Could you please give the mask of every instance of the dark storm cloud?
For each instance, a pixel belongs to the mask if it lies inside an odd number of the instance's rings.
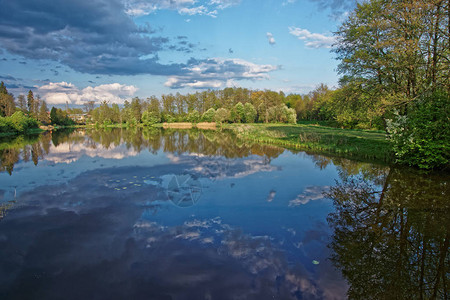
[[[76,1],[54,0],[20,0],[10,1],[0,0],[2,8],[0,12],[0,46],[8,52],[32,59],[49,59],[58,61],[79,72],[99,74],[117,74],[121,75],[138,74],[172,75],[179,74],[183,66],[178,64],[164,65],[158,62],[157,52],[168,48],[169,38],[150,36],[155,31],[148,25],[138,27],[124,11],[123,3],[118,0],[80,0]]]

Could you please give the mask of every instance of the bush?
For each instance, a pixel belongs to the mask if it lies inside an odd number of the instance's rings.
[[[230,119],[230,111],[224,108],[220,108],[215,112],[214,121],[218,123],[228,122]]]
[[[198,123],[200,120],[200,113],[196,110],[191,111],[189,114],[188,114],[186,119],[187,119],[188,122],[194,123]]]
[[[38,123],[35,119],[25,116],[22,111],[18,111],[9,117],[0,117],[0,132],[12,132],[21,133],[25,132],[29,129],[36,128],[38,128],[39,124]]]
[[[388,134],[396,157],[397,162],[421,168],[428,169],[443,167],[449,165],[450,151],[450,98],[448,94],[442,91],[438,91],[432,94],[423,96],[411,105],[408,109],[406,117],[395,113],[394,119],[386,120]]]
[[[158,112],[150,111],[148,111],[148,110],[144,112],[142,116],[142,123],[147,126],[161,122],[161,117],[159,113]]]
[[[212,122],[214,119],[216,111],[215,112],[214,108],[211,108],[207,110],[202,116],[202,121],[207,122]]]

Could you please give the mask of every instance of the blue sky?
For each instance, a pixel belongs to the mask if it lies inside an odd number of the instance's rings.
[[[113,103],[120,103],[134,96],[144,97],[179,92],[183,94],[210,89],[221,89],[227,87],[244,87],[254,89],[269,89],[291,93],[306,93],[322,82],[336,87],[338,76],[335,70],[338,63],[330,51],[330,47],[334,40],[332,32],[336,30],[348,11],[352,9],[355,0],[118,0],[0,0],[0,78],[15,96],[31,89],[50,104],[70,103],[79,105],[89,100],[107,100]]]

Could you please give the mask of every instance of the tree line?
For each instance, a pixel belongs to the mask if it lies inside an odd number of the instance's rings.
[[[296,123],[297,117],[295,109],[286,101],[287,97],[282,92],[264,91],[254,91],[244,88],[227,88],[222,90],[211,90],[183,95],[179,93],[163,95],[159,98],[152,96],[145,99],[135,98],[125,101],[122,107],[117,104],[109,104],[106,100],[90,112],[93,122],[101,124],[110,124],[125,123],[129,125],[143,124],[148,125],[163,122],[201,122],[238,123],[273,122]]]
[[[3,81],[0,84],[0,133],[9,133],[13,132],[18,133],[23,133],[32,128],[37,128],[41,124],[46,125],[50,124],[61,125],[72,125],[75,123],[68,117],[72,110],[64,110],[53,107],[50,112],[46,103],[39,95],[36,95],[30,90],[26,96],[21,94],[15,99],[14,95],[8,91]]]

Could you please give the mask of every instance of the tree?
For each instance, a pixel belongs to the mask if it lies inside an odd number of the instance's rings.
[[[86,113],[90,113],[95,107],[95,101],[91,100],[86,102],[83,105],[84,109]]]
[[[160,114],[159,114],[154,111],[150,110],[146,110],[143,114],[142,117],[142,121],[143,125],[148,126],[161,122],[161,118]]]
[[[244,105],[240,102],[239,102],[232,108],[230,117],[232,122],[234,122],[239,123],[244,122],[245,118]]]
[[[214,121],[214,119],[216,112],[214,108],[211,108],[207,110],[202,116],[202,120],[206,122],[210,122]]]
[[[24,95],[22,94],[20,94],[17,98],[17,103],[19,108],[22,112],[27,113],[27,102]]]
[[[194,111],[189,112],[187,116],[187,121],[192,123],[196,123],[199,122],[201,117],[199,112],[196,110],[192,110]]]
[[[14,96],[8,92],[3,82],[1,82],[0,85],[0,117],[3,116],[11,116],[15,111],[15,109]]]
[[[131,102],[131,107],[130,105],[132,116],[135,118],[137,123],[141,123],[142,109],[141,101],[138,97],[134,97]]]
[[[55,125],[59,125],[66,126],[74,124],[74,123],[67,115],[67,113],[60,109],[53,107],[52,108],[50,112],[50,117],[51,123]]]
[[[49,119],[48,109],[45,101],[43,101],[41,106],[40,107],[39,113],[38,115],[38,119],[41,123],[46,124],[50,123],[50,117]]]
[[[244,122],[247,123],[253,123],[256,121],[257,113],[257,112],[254,106],[249,102],[247,102],[244,106]]]
[[[34,102],[35,102],[34,96],[32,91],[30,89],[27,96],[27,106],[29,114],[31,115],[33,114],[33,110],[35,106]]]
[[[449,120],[450,112],[450,95],[441,90],[422,97],[409,106],[407,115],[403,116],[398,114],[392,119],[387,120],[387,128],[396,158],[398,162],[421,168],[428,169],[443,167],[448,167],[450,162],[450,124]]]
[[[3,81],[1,81],[0,84],[0,94],[8,94],[8,92],[5,85]]]
[[[215,113],[214,117],[214,121],[218,123],[221,123],[229,121],[230,117],[230,112],[228,109],[224,108],[219,108]]]
[[[450,36],[449,17],[449,2],[441,0],[397,1],[373,0],[363,2],[353,11],[337,32],[337,43],[334,50],[341,62],[338,69],[343,76],[342,83],[356,82],[364,93],[370,94],[371,101],[377,102],[377,106],[401,106],[404,110],[407,104],[428,90],[435,90],[441,86],[450,89],[449,40]]]

